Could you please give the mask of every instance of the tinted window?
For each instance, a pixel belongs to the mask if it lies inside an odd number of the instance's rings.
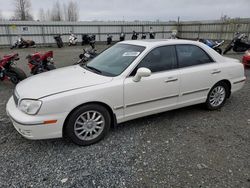
[[[185,67],[202,64],[213,62],[213,60],[209,57],[205,51],[198,47],[193,45],[177,45],[176,47],[178,59],[179,67]]]
[[[137,69],[143,67],[147,68],[151,70],[151,72],[158,72],[172,69],[177,67],[177,62],[176,58],[175,47],[173,46],[165,46],[163,47],[159,47],[154,49],[150,52],[146,56],[139,64],[133,73],[133,75],[134,75]]]

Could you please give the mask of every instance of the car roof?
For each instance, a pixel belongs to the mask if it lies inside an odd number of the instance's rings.
[[[120,42],[120,44],[129,44],[134,45],[143,46],[149,49],[150,49],[161,46],[167,45],[186,44],[190,44],[195,45],[200,47],[208,53],[214,60],[218,62],[222,62],[226,59],[214,50],[203,43],[198,41],[189,40],[175,39],[149,39],[147,40],[131,40]]]
[[[138,46],[153,47],[163,45],[167,45],[184,44],[199,44],[200,42],[189,40],[172,39],[150,39],[148,40],[129,40],[121,42],[119,43],[123,44],[140,45]]]

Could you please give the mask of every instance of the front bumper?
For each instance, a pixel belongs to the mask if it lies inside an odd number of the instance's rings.
[[[64,122],[67,115],[67,113],[58,114],[50,115],[28,115],[24,113],[17,108],[15,103],[13,97],[11,97],[8,102],[6,108],[7,115],[9,116],[16,130],[24,137],[28,139],[36,140],[39,139],[45,139],[58,138],[62,137],[63,127]],[[57,120],[56,123],[48,124],[44,124],[44,121],[48,121],[49,120]]]

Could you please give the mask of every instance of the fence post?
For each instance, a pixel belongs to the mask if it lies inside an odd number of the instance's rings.
[[[224,28],[224,21],[221,22],[221,27],[219,39],[222,40],[222,36]]]
[[[183,34],[182,29],[183,23],[182,25],[179,21],[177,24],[177,28],[179,28],[177,30],[179,34],[180,32],[180,36],[179,37],[183,38]]]
[[[201,24],[199,24],[198,29],[198,40],[200,38],[201,26]]]
[[[250,23],[248,23],[248,35],[247,33],[248,37],[248,40],[250,40]]]
[[[100,42],[101,40],[101,28],[100,27],[102,26],[98,25],[98,38]]]
[[[45,46],[46,42],[44,29],[44,26],[41,26],[42,34],[43,43]]]
[[[10,46],[12,45],[12,38],[10,34],[10,26],[8,25],[5,26],[6,30],[6,34],[7,33]]]
[[[125,26],[121,25],[121,32],[124,32],[124,27]]]
[[[162,37],[164,40],[164,27],[166,26],[162,25]]]

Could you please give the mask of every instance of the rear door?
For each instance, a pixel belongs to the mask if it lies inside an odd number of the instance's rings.
[[[208,93],[210,89],[215,83],[218,77],[221,72],[217,63],[201,48],[195,45],[191,45],[187,44],[188,45],[176,45],[176,48],[178,60],[180,75],[180,93],[179,104],[189,104],[202,102],[206,100]]]

